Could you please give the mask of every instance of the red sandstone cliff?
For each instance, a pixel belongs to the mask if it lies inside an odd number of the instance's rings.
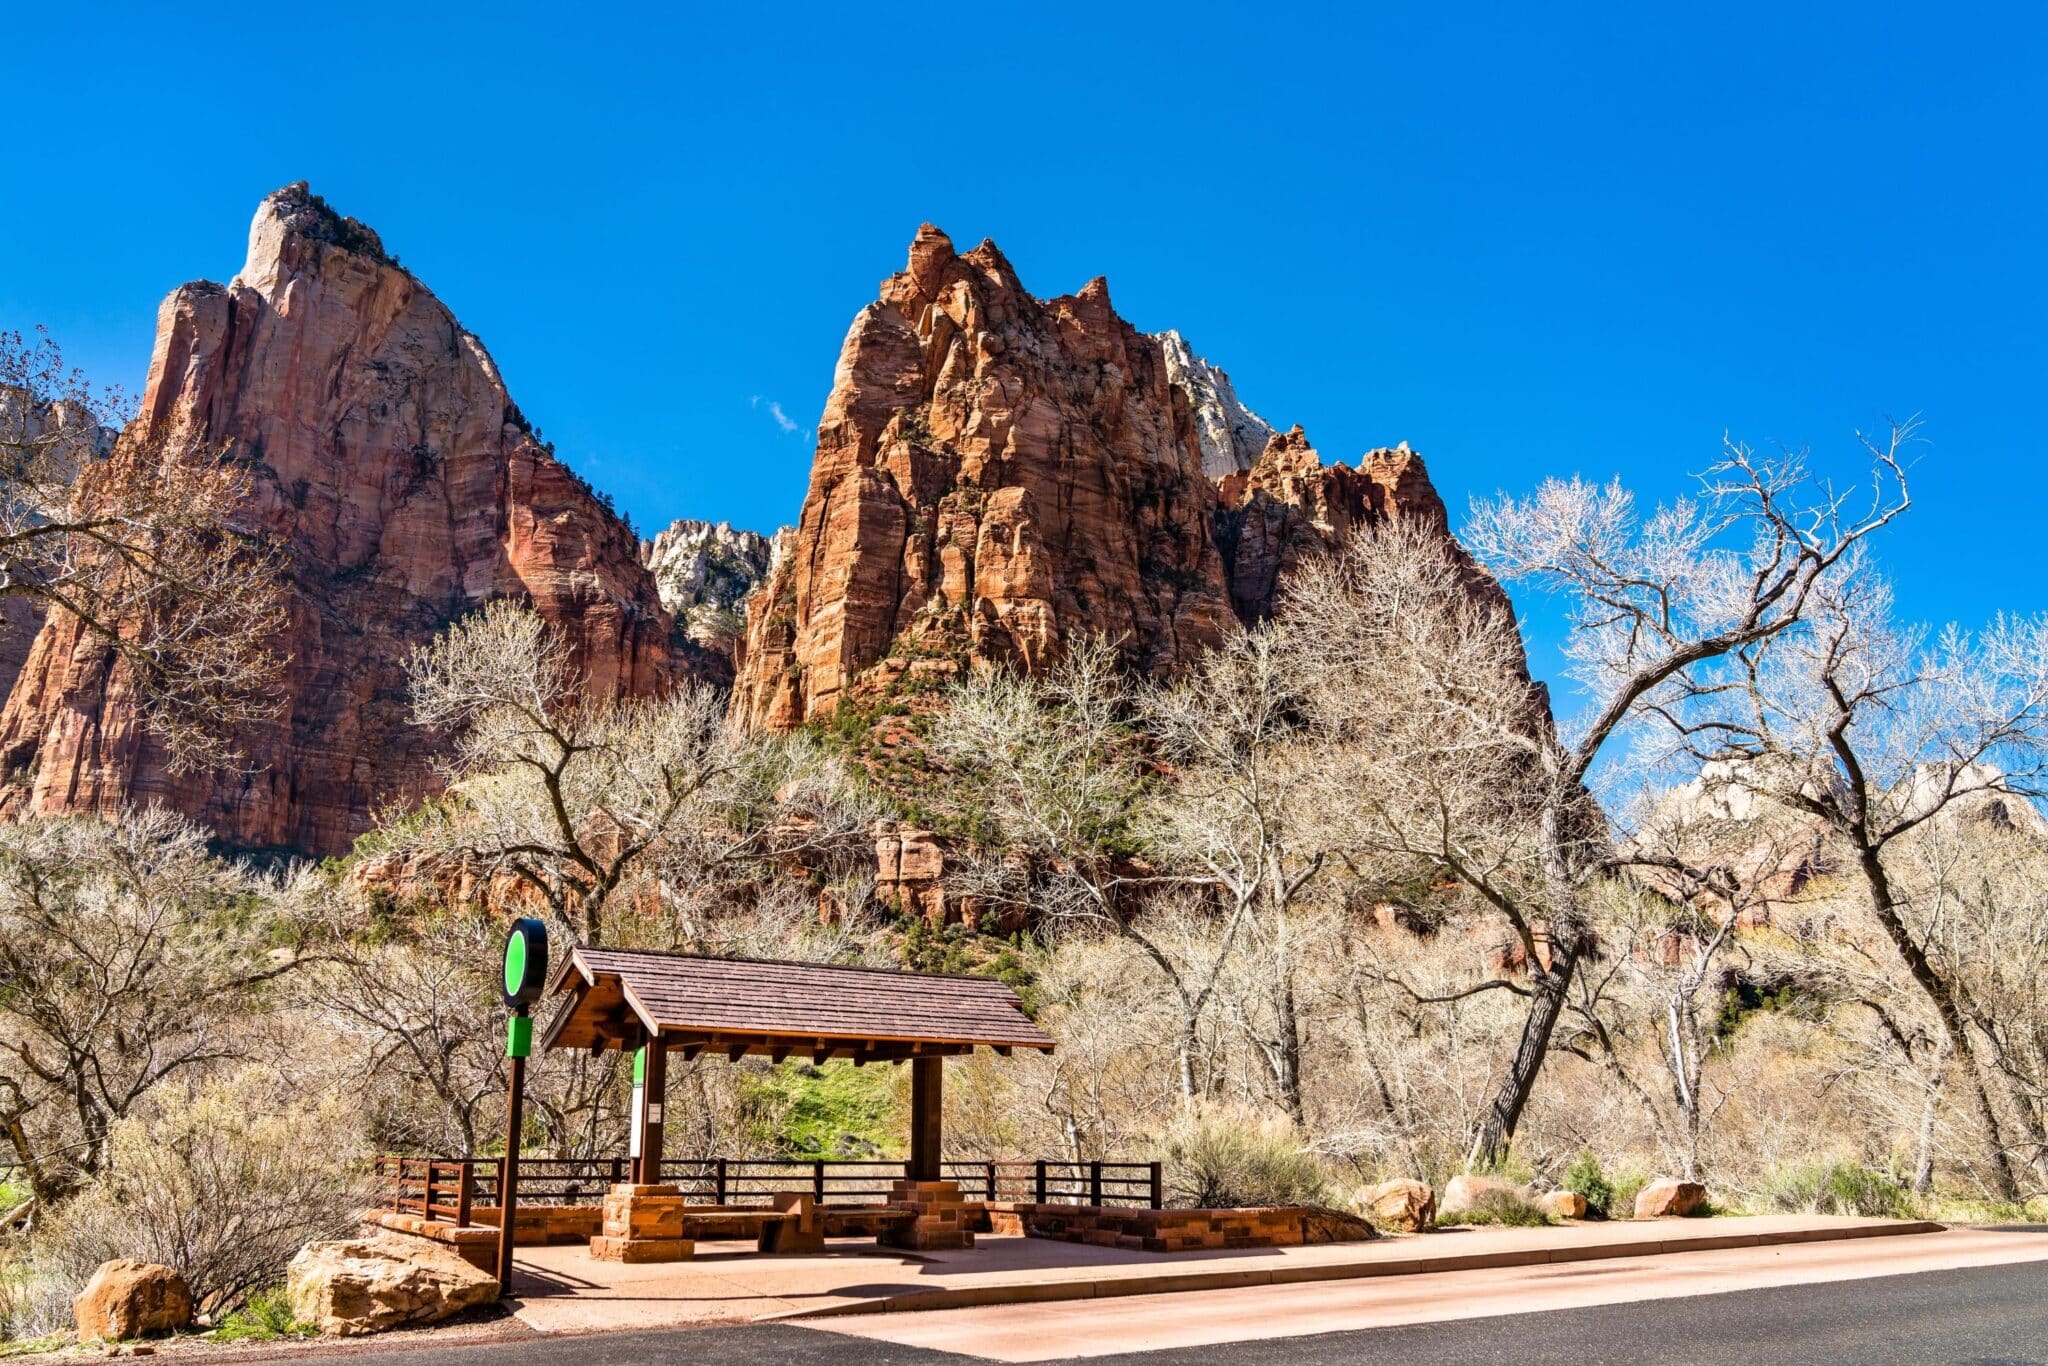
[[[386,256],[374,232],[331,211],[300,183],[269,196],[255,213],[245,267],[230,285],[186,284],[164,301],[140,417],[195,443],[229,443],[256,463],[259,493],[250,518],[282,537],[291,552],[291,624],[279,647],[290,659],[283,716],[239,738],[247,770],[174,778],[142,725],[122,671],[71,619],[56,618],[42,629],[0,715],[0,765],[17,780],[11,803],[41,812],[101,810],[158,799],[203,820],[228,844],[323,854],[345,851],[383,803],[420,797],[436,786],[432,748],[410,723],[402,665],[407,651],[489,597],[520,596],[568,633],[593,691],[601,696],[645,695],[670,684],[682,666],[670,641],[671,626],[628,528],[533,437],[483,346],[424,285]]]
[[[942,232],[926,224],[912,245],[908,269],[884,282],[879,300],[859,313],[843,345],[793,549],[753,602],[734,706],[752,723],[784,729],[832,707],[843,689],[903,637],[985,658],[1040,665],[1068,630],[1095,629],[1120,639],[1134,665],[1165,674],[1219,638],[1232,616],[1208,521],[1215,490],[1204,475],[1186,401],[1170,387],[1160,344],[1117,317],[1101,279],[1074,295],[1041,301],[1027,293],[993,242],[960,255]]]
[[[959,255],[942,231],[925,224],[911,246],[908,268],[884,281],[879,300],[859,313],[844,343],[820,430],[809,492],[788,552],[752,600],[733,707],[748,724],[784,729],[829,711],[863,673],[879,681],[934,668],[933,654],[1038,666],[1075,632],[1120,639],[1130,661],[1151,674],[1168,675],[1237,624],[1270,616],[1280,580],[1305,555],[1337,545],[1355,526],[1401,512],[1446,528],[1444,509],[1417,457],[1405,448],[1369,453],[1357,467],[1323,465],[1299,428],[1272,438],[1252,468],[1225,473],[1220,486],[1204,473],[1204,432],[1265,430],[1256,414],[1206,411],[1221,399],[1189,385],[1192,354],[1176,334],[1142,335],[1115,313],[1099,278],[1076,295],[1041,301],[1027,293],[993,242]],[[1477,590],[1500,591],[1474,569]]]

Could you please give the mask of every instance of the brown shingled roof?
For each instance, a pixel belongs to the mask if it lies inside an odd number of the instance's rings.
[[[658,1031],[664,1043],[691,1056],[700,1051],[851,1057],[864,1061],[966,1053],[979,1046],[1052,1050],[1053,1041],[1025,1016],[1014,990],[993,979],[799,963],[580,947],[573,949],[556,978],[553,989],[572,993],[543,1036],[547,1048],[629,1046]]]

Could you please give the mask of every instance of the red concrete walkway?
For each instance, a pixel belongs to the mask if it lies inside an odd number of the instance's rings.
[[[1068,1301],[1289,1287],[1305,1282],[1368,1280],[1459,1272],[1733,1249],[1739,1252],[1818,1240],[1915,1244],[1937,1236],[1934,1225],[1804,1216],[1596,1223],[1534,1229],[1451,1230],[1360,1244],[1167,1255],[1128,1252],[1020,1237],[983,1237],[972,1251],[907,1254],[848,1239],[821,1256],[761,1256],[747,1244],[700,1243],[696,1260],[674,1264],[626,1265],[597,1262],[579,1247],[520,1249],[514,1309],[521,1321],[539,1332],[569,1332],[969,1306]]]

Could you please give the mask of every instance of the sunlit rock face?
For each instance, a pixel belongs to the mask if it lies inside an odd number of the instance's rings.
[[[1133,669],[1169,677],[1241,624],[1269,617],[1288,569],[1373,519],[1409,512],[1443,529],[1444,510],[1418,458],[1404,447],[1369,454],[1356,466],[1324,466],[1299,429],[1280,435],[1240,401],[1224,372],[1197,357],[1177,332],[1144,335],[1118,315],[1100,278],[1069,297],[1034,298],[992,241],[960,254],[942,231],[925,224],[912,243],[907,264],[856,317],[843,345],[819,433],[809,492],[787,556],[749,603],[748,630],[733,705],[750,725],[786,729],[834,709],[858,684],[951,676],[972,663],[1040,669],[1071,639],[1097,632],[1116,642]],[[1473,567],[1475,588],[1499,594]]]
[[[641,559],[653,576],[663,606],[676,618],[677,626],[692,643],[730,658],[735,656],[744,630],[744,601],[773,569],[778,545],[787,544],[784,534],[773,539],[726,523],[681,518],[640,546]]]
[[[1204,473],[1214,480],[1253,468],[1276,433],[1264,419],[1240,402],[1231,380],[1221,368],[1196,355],[1179,331],[1169,330],[1156,335],[1165,358],[1170,382],[1184,393],[1189,400]]]
[[[300,183],[266,197],[253,218],[245,266],[231,283],[182,285],[163,302],[138,425],[158,425],[180,443],[227,444],[254,465],[257,487],[247,520],[279,536],[291,553],[290,627],[276,646],[290,659],[281,716],[238,737],[247,762],[237,770],[175,777],[144,725],[130,681],[102,646],[66,617],[44,625],[0,716],[0,749],[15,811],[105,811],[158,800],[203,820],[229,845],[325,855],[346,851],[385,803],[414,800],[438,787],[435,743],[410,724],[404,668],[407,653],[486,600],[507,595],[528,602],[566,634],[592,693],[604,697],[656,694],[688,672],[631,530],[531,431],[481,342],[361,224],[336,214]]]

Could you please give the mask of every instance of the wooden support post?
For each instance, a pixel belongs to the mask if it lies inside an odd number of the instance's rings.
[[[666,1049],[658,1032],[648,1040],[643,1102],[639,1167],[634,1179],[637,1185],[660,1185],[662,1160],[666,1089]]]
[[[941,1164],[943,1107],[943,1056],[920,1057],[911,1058],[912,1077],[911,1135],[909,1179],[913,1181],[935,1181],[940,1179]]]
[[[523,1123],[523,1097],[526,1057],[524,1051],[515,1051],[508,1059],[507,1135],[499,1185],[500,1207],[500,1226],[495,1273],[503,1296],[510,1296],[516,1228],[517,1192],[520,1140]]]
[[[1102,1162],[1097,1158],[1089,1163],[1089,1198],[1088,1202],[1091,1206],[1098,1207],[1102,1206]]]
[[[1163,1209],[1163,1164],[1156,1160],[1149,1163],[1150,1197],[1150,1209]]]
[[[1034,1203],[1043,1204],[1047,1202],[1047,1163],[1045,1159],[1040,1159],[1035,1162],[1034,1181]]]

